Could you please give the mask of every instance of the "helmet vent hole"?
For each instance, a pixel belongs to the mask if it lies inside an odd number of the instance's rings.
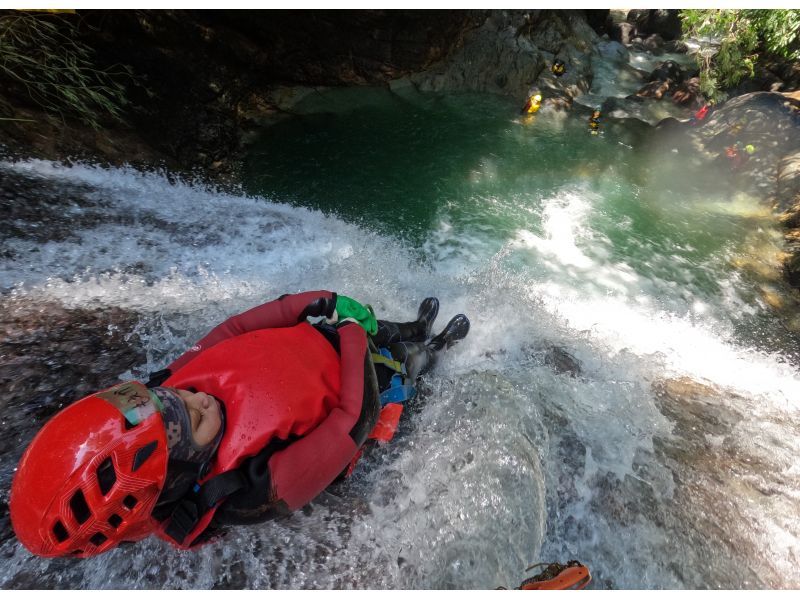
[[[105,541],[106,543],[107,537],[103,534],[99,532],[95,534],[90,538],[90,542],[96,546],[101,546]]]
[[[126,418],[124,418],[124,424],[125,430],[129,430],[137,426],[138,425],[131,422]]]
[[[105,496],[112,488],[116,481],[116,476],[112,460],[109,456],[100,465],[97,469],[96,473],[101,493]]]
[[[58,542],[62,542],[69,538],[69,534],[61,521],[56,521],[53,527],[53,532]]]
[[[123,520],[119,515],[115,514],[112,515],[112,516],[108,518],[108,523],[115,529],[119,527],[123,521]]]
[[[131,495],[127,495],[122,501],[125,507],[129,509],[133,509],[138,502],[138,501],[135,497]]]
[[[73,495],[69,502],[70,507],[75,518],[78,523],[81,524],[88,520],[91,516],[91,512],[83,494],[81,490],[77,490]]]
[[[135,455],[134,460],[132,467],[132,471],[136,471],[153,453],[157,446],[157,441],[153,441],[148,444],[138,449]]]

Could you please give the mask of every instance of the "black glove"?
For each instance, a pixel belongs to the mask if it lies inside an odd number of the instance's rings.
[[[333,293],[331,298],[321,297],[311,302],[301,313],[298,319],[298,323],[309,317],[318,317],[323,316],[327,318],[332,318],[334,312],[336,307],[337,299],[337,294]]]

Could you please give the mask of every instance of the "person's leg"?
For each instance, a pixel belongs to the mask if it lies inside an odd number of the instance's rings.
[[[407,341],[403,342],[390,344],[388,348],[394,359],[404,364],[406,368],[406,378],[413,381],[428,371],[435,365],[438,352],[424,342],[414,342]]]
[[[387,347],[391,344],[406,341],[424,341],[429,338],[432,325],[438,313],[439,303],[436,298],[431,297],[424,299],[419,308],[417,319],[412,322],[400,323],[382,320],[378,320],[378,332],[371,338],[377,347]]]
[[[429,342],[411,342],[407,341],[389,344],[388,348],[394,359],[405,364],[407,378],[414,380],[428,371],[435,365],[439,353],[444,349],[450,347],[458,341],[466,337],[470,326],[468,318],[464,314],[459,314],[450,320],[446,328]]]

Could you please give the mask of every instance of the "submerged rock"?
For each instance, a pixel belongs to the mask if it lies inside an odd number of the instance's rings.
[[[604,41],[597,44],[596,43],[595,50],[600,56],[602,58],[618,64],[628,64],[629,60],[629,52],[624,46],[624,45],[616,41]]]
[[[573,377],[581,375],[582,369],[579,361],[562,347],[553,346],[545,353],[544,362],[552,367],[558,374],[565,373]]]

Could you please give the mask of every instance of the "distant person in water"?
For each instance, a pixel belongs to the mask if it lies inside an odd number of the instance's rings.
[[[219,325],[166,368],[152,375],[146,384],[133,381],[112,386],[75,402],[54,416],[36,436],[21,458],[11,489],[10,513],[13,529],[23,545],[36,555],[89,557],[154,534],[184,550],[211,540],[225,525],[256,523],[291,513],[309,503],[330,484],[350,471],[368,439],[387,440],[392,437],[405,401],[414,395],[416,379],[431,368],[443,351],[467,335],[470,324],[465,314],[456,315],[438,335],[432,337],[432,326],[440,308],[437,298],[424,299],[414,322],[377,321],[371,307],[329,291],[313,291],[284,296],[232,317]]]
[[[551,72],[557,77],[561,77],[565,72],[565,63],[560,60],[556,60],[553,64],[551,68]]]
[[[589,130],[592,135],[599,135],[601,112],[598,110],[594,110],[591,115],[589,121]]]
[[[725,155],[729,162],[731,171],[739,170],[749,159],[755,152],[755,147],[751,144],[746,144],[742,149],[739,144],[741,143],[737,142],[732,145],[725,148]]]
[[[520,113],[524,115],[529,114],[535,114],[540,109],[542,100],[542,95],[537,92],[530,96],[521,110]]]

